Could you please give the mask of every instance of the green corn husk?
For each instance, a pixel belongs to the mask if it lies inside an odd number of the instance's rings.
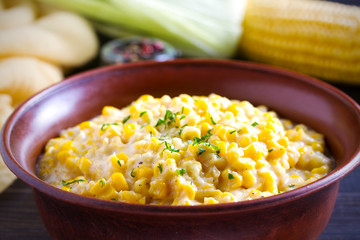
[[[226,58],[234,56],[238,42],[242,34],[242,24],[247,0],[132,0],[38,0],[41,2],[47,3],[57,7],[76,12],[86,17],[94,23],[98,30],[112,37],[118,37],[136,35],[160,38],[161,39],[168,42],[180,50],[185,56],[198,57]]]

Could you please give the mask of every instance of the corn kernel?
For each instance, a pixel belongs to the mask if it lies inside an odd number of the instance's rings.
[[[218,136],[221,141],[228,141],[227,136],[227,128],[225,128],[225,127],[221,125],[222,126],[217,127],[215,132],[214,135]]]
[[[136,203],[145,204],[145,202],[146,198],[142,195],[133,191],[122,191],[120,195],[121,200],[122,200],[126,202],[132,203]]]
[[[84,157],[80,158],[77,162],[78,168],[79,166],[80,171],[86,174],[90,173],[89,172],[90,167],[92,163],[92,161],[90,159]]]
[[[191,96],[187,94],[182,94],[179,96],[182,102],[187,103],[191,103],[193,100]]]
[[[234,202],[236,199],[234,195],[229,192],[223,192],[219,198],[219,202]]]
[[[175,198],[185,197],[189,199],[189,200],[193,200],[195,197],[195,191],[192,185],[190,184],[184,183],[184,181],[179,177],[177,177],[175,181],[175,187],[176,189]]]
[[[80,125],[79,125],[81,130],[87,129],[91,128],[94,124],[92,122],[88,121],[83,121],[85,122],[80,123]]]
[[[56,157],[61,164],[64,164],[66,162],[67,158],[68,158],[72,155],[67,151],[61,151],[57,153],[56,156]]]
[[[107,116],[114,114],[114,112],[118,111],[120,110],[116,108],[111,106],[106,106],[104,107],[103,107],[102,111],[102,115]]]
[[[265,128],[266,129],[262,129],[258,136],[258,140],[262,142],[266,143],[270,142],[273,138],[273,133],[274,133],[271,129]]]
[[[315,168],[311,170],[311,174],[321,174],[321,175],[325,174],[329,171],[329,167],[325,165],[317,168]]]
[[[71,192],[71,189],[69,187],[65,186],[64,186],[60,188],[62,189],[60,190],[68,191],[66,192]]]
[[[227,160],[230,165],[235,169],[240,171],[241,170],[249,170],[254,169],[255,165],[255,161],[252,160],[252,159],[245,157],[243,157],[243,153],[238,149],[233,148],[227,152]]]
[[[230,169],[226,169],[222,171],[220,181],[220,189],[224,191],[229,191],[240,188],[242,185],[242,178],[238,173],[228,170]]]
[[[182,132],[181,134],[181,138],[185,140],[185,141],[189,140],[193,140],[195,137],[198,138],[200,137],[200,130],[196,127],[191,126],[187,126],[185,127],[184,127]]]
[[[124,172],[125,168],[125,164],[128,160],[128,158],[126,154],[122,152],[119,153],[115,155],[114,153],[110,158],[110,160],[113,167],[116,171],[119,171]]]
[[[75,148],[74,143],[70,140],[68,140],[64,142],[60,148],[60,151],[69,151],[74,149]]]
[[[205,100],[199,99],[201,100],[196,100],[195,103],[196,109],[197,107],[197,112],[200,114],[206,113],[208,111],[209,107],[208,102]]]
[[[241,135],[240,139],[239,137],[239,142],[238,142],[241,147],[246,147],[252,143],[255,142],[259,141],[258,140],[258,139],[257,135]]]
[[[140,109],[136,106],[138,105],[134,104],[130,106],[129,110],[130,114],[133,114],[141,112],[140,111]]]
[[[247,146],[244,150],[244,157],[247,157],[252,159],[256,161],[260,159],[264,156],[264,153],[262,149],[259,145],[260,144],[251,143],[251,144]]]
[[[210,205],[213,204],[218,204],[219,202],[213,198],[211,197],[205,197],[204,200],[204,204]]]
[[[148,195],[148,191],[150,186],[149,184],[149,180],[145,178],[140,178],[142,179],[138,179],[134,184],[134,190],[135,192],[143,195],[143,196],[147,196]]]
[[[144,178],[149,179],[151,179],[153,175],[153,169],[148,167],[141,167],[143,168],[139,168],[137,172],[137,175],[138,179]]]
[[[287,137],[283,137],[279,139],[278,142],[279,144],[285,148],[287,148],[289,144],[289,141]]]
[[[216,146],[220,148],[220,152],[219,155],[220,157],[224,157],[227,153],[228,147],[228,143],[224,141],[221,141],[215,145],[218,145]]]
[[[150,183],[149,195],[150,194],[156,199],[162,199],[167,196],[169,191],[166,183],[162,180],[155,180]]]
[[[234,116],[236,116],[240,113],[241,109],[237,104],[234,103],[230,105],[227,109],[227,111],[228,111],[232,112]]]
[[[311,146],[315,152],[316,151],[324,152],[324,146],[323,142],[313,142],[312,144],[311,142]]]
[[[150,102],[155,100],[153,96],[146,94],[141,96],[140,96],[138,100],[139,101],[145,101],[149,102],[150,100]]]
[[[98,180],[90,189],[90,193],[95,195],[99,195],[101,193],[106,189],[106,183],[107,183],[105,179],[102,178]]]
[[[209,130],[213,129],[212,128],[210,124],[206,122],[205,122],[201,124],[201,135],[203,136],[209,134]]]
[[[246,171],[243,171],[241,175],[242,175],[243,179],[242,186],[245,188],[251,188],[256,182],[256,178],[252,172],[248,170],[244,170]]]
[[[150,136],[157,136],[158,135],[158,131],[153,127],[149,125],[147,125],[144,129],[150,134],[152,135]]]
[[[127,190],[128,190],[128,185],[123,174],[119,172],[115,172],[117,173],[112,174],[110,178],[111,178],[111,184],[115,189],[116,191]]]
[[[276,177],[270,172],[265,172],[260,174],[263,178],[264,181],[262,186],[263,190],[262,188],[263,191],[268,191],[275,194],[279,192],[278,191],[276,181]]]
[[[134,134],[136,129],[136,125],[134,124],[125,124],[123,127],[124,134],[124,138],[127,140],[129,140],[130,137]]]

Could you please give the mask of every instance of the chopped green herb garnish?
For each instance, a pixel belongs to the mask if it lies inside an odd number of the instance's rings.
[[[236,131],[237,130],[234,130],[228,133],[232,134],[236,132]]]
[[[182,106],[181,110],[181,114],[185,113],[184,112],[184,106]]]
[[[216,123],[211,115],[210,114],[210,118],[213,125],[216,125]]]
[[[255,127],[260,124],[257,122],[253,122],[251,125],[251,126]]]
[[[181,168],[183,169],[177,170],[175,171],[180,175],[182,175],[186,173],[186,169],[185,168]]]
[[[193,145],[202,143],[207,142],[212,135],[213,134],[207,134],[201,137],[202,138],[194,137]]]
[[[230,180],[235,178],[233,174],[232,173],[228,173],[228,179],[230,179]]]
[[[139,116],[141,117],[148,112],[146,111],[142,111],[144,112],[141,112]]]
[[[198,154],[198,156],[202,155],[206,150],[200,147],[199,146],[199,150],[200,150]]]
[[[240,133],[242,129],[240,129],[236,132],[239,133]]]
[[[181,149],[177,149],[166,141],[164,141],[165,145],[165,147],[163,151],[167,150],[171,152],[179,152],[180,150]]]
[[[117,162],[120,167],[122,167],[121,163],[119,159],[117,159]]]
[[[82,179],[78,179],[76,180],[72,180],[74,181],[67,182],[63,180],[62,179],[62,184],[63,186],[67,186],[77,182],[86,181]]]
[[[183,119],[187,117],[184,115],[183,114],[180,118],[181,121]]]
[[[184,124],[184,125],[180,127],[179,136],[181,136],[182,132],[184,127],[188,126],[188,124]]]
[[[219,154],[221,150],[222,149],[217,146],[213,144],[209,143],[204,143],[204,145],[211,147],[215,150],[217,154]]]
[[[116,201],[116,198],[112,198],[109,200]]]
[[[163,119],[159,118],[158,122],[156,123],[155,127],[157,127],[163,124],[165,125],[165,128],[173,123],[177,122],[176,121],[176,117],[178,113],[174,113],[169,110],[166,110],[166,112]]]
[[[157,167],[159,170],[161,174],[163,170],[162,168],[162,164],[159,163]]]
[[[105,185],[105,180],[104,179],[100,179],[101,187],[104,187]]]
[[[124,124],[131,118],[131,115],[130,115],[126,117],[122,120],[123,125]]]
[[[102,131],[106,130],[105,129],[105,127],[112,125],[119,125],[119,123],[105,123],[104,125],[103,123],[100,129]]]
[[[289,185],[288,187],[292,188],[296,186],[293,184]]]
[[[272,148],[268,150],[269,153],[273,151],[275,149]]]
[[[134,169],[133,168],[130,174],[132,178],[133,177],[134,178],[135,177],[134,173]]]

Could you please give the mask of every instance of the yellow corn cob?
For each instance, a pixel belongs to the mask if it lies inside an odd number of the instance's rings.
[[[332,2],[313,0],[249,0],[244,21],[244,32],[239,45],[239,53],[244,57],[251,60],[263,62],[288,68],[334,82],[355,83],[360,85],[360,7],[341,4]]]

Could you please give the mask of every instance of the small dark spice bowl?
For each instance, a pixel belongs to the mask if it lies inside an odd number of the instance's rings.
[[[109,66],[76,75],[39,93],[20,106],[10,117],[2,130],[0,150],[6,164],[19,178],[32,187],[40,215],[51,237],[55,239],[308,239],[316,239],[324,229],[332,213],[338,193],[339,181],[360,163],[360,107],[348,96],[328,84],[304,75],[273,67],[239,61],[188,59],[163,62],[155,62],[151,61]],[[227,204],[188,206],[168,206],[132,204],[95,199],[77,195],[56,188],[40,180],[36,175],[36,162],[46,143],[49,139],[58,135],[61,130],[70,127],[99,115],[104,105],[111,105],[122,108],[143,94],[149,94],[159,97],[165,94],[173,97],[182,93],[193,95],[206,95],[213,93],[233,99],[247,100],[255,105],[265,105],[274,110],[282,117],[303,123],[324,134],[330,152],[336,163],[334,170],[325,177],[303,187],[274,196],[259,199]]]

